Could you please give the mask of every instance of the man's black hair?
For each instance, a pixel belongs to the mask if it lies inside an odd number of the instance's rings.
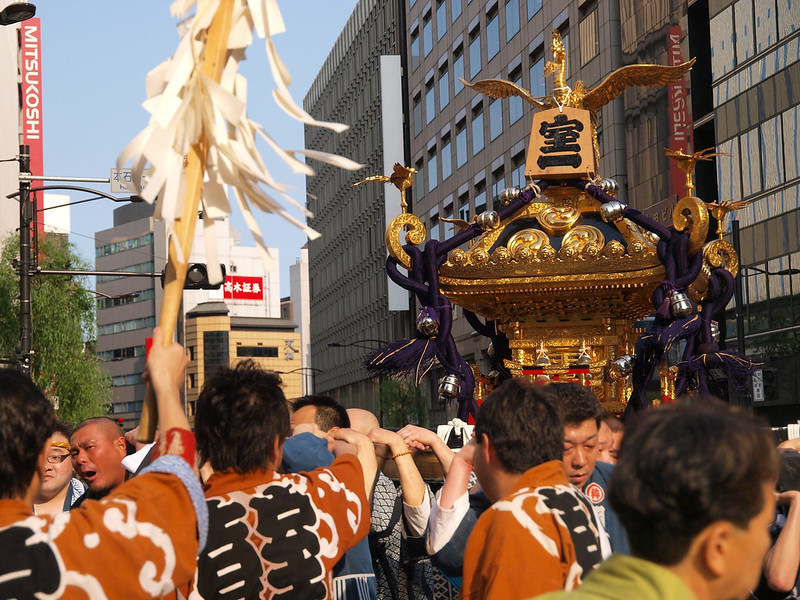
[[[48,439],[55,429],[56,417],[51,404],[29,378],[10,368],[0,369],[0,471],[0,498],[13,498],[22,497],[30,486],[37,468],[38,459]]]
[[[62,435],[70,442],[72,434],[74,433],[74,429],[72,425],[68,422],[58,419],[55,424],[53,434],[58,433]]]
[[[475,421],[474,435],[480,444],[483,433],[487,435],[495,450],[498,458],[504,468],[513,473],[522,473],[535,466],[551,460],[563,460],[564,426],[563,413],[549,386],[536,385],[518,378],[505,381],[493,391],[482,404]]]
[[[664,566],[676,565],[685,557],[694,538],[715,521],[728,521],[743,529],[764,508],[763,484],[776,482],[779,462],[770,431],[743,414],[722,406],[677,405],[648,410],[627,427],[609,489],[609,500],[628,533],[633,555]]]
[[[202,462],[208,461],[215,471],[231,470],[240,474],[273,466],[275,439],[282,441],[290,434],[288,405],[281,387],[281,378],[273,372],[262,370],[252,359],[238,363],[234,368],[223,368],[206,381],[196,403],[195,432],[198,453]]]
[[[554,383],[550,386],[561,404],[564,414],[564,422],[566,426],[574,426],[589,420],[594,420],[598,428],[603,414],[602,407],[596,396],[589,387],[569,382],[564,383]]]
[[[350,420],[345,408],[338,403],[335,399],[327,396],[308,395],[297,399],[292,402],[292,411],[295,412],[300,409],[307,406],[312,406],[316,407],[315,423],[322,431],[326,432],[335,427],[344,428],[350,428]]]

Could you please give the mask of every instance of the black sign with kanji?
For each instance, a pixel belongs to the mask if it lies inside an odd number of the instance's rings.
[[[569,166],[576,168],[580,166],[582,161],[581,152],[581,147],[579,143],[580,133],[584,127],[583,123],[576,119],[570,119],[564,114],[560,113],[555,115],[552,122],[545,121],[541,123],[539,133],[544,139],[544,145],[539,148],[542,155],[538,157],[537,164],[542,169],[555,166]]]

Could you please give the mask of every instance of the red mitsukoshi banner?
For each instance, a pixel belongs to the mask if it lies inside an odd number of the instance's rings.
[[[232,276],[227,276],[223,287],[224,299],[262,300],[263,300],[263,277]]]

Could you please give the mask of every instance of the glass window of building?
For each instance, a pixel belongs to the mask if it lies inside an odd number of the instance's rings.
[[[487,48],[487,61],[491,60],[499,51],[500,47],[499,20],[499,15],[496,9],[492,13],[487,16],[488,20],[486,28]]]
[[[449,75],[446,64],[439,70],[438,88],[439,86],[439,105],[440,111],[449,104],[450,98]]]
[[[413,99],[412,104],[412,116],[414,131],[414,135],[419,135],[422,129],[423,122],[422,111],[422,103],[421,94],[417,94]]]
[[[465,77],[463,47],[458,47],[454,53],[453,66],[453,95],[456,95],[465,87],[461,81]]]
[[[413,7],[415,5],[416,1],[417,0],[409,0],[409,8]]]
[[[570,37],[567,28],[566,23],[562,28],[561,34],[564,46],[566,52],[565,71],[565,78],[569,78],[570,75],[569,62],[571,55],[570,53],[571,51],[569,43],[570,41]]]
[[[470,58],[470,67],[469,71],[470,77],[470,81],[474,79],[482,69],[481,58],[481,40],[480,29],[476,28],[470,34],[469,54]]]
[[[437,33],[437,40],[441,40],[446,32],[447,28],[447,21],[446,0],[438,0],[436,11]]]
[[[487,203],[485,184],[482,183],[476,186],[475,193],[475,214],[478,215],[486,211]]]
[[[413,30],[411,34],[410,52],[411,56],[411,65],[412,71],[419,67],[421,58],[420,53],[420,41],[418,33],[418,30]]]
[[[496,171],[492,174],[493,178],[492,193],[493,198],[496,198],[502,190],[506,188],[504,172],[502,168]]]
[[[531,55],[531,66],[529,71],[530,81],[530,87],[531,95],[535,98],[540,98],[546,95],[545,88],[544,65],[545,63],[542,50],[540,49],[533,55]]]
[[[437,240],[435,241],[440,241],[439,226],[439,218],[437,214],[431,217],[429,229],[430,239]]]
[[[466,123],[463,121],[457,125],[456,134],[456,162],[457,168],[459,168],[466,164],[468,156],[467,145],[467,138]]]
[[[472,119],[472,155],[474,156],[480,152],[484,147],[485,143],[484,136],[484,118],[482,106],[478,106],[473,112]]]
[[[417,162],[415,167],[418,172],[414,179],[414,188],[416,200],[419,200],[423,198],[425,194],[425,181],[426,173],[424,173],[424,165],[423,160],[421,157]]]
[[[470,217],[470,207],[469,200],[468,196],[464,196],[463,201],[460,197],[460,202],[458,213],[458,218],[465,221],[469,221]]]
[[[462,14],[462,0],[452,0],[451,5],[451,16],[452,22],[455,22],[458,17]]]
[[[520,27],[519,0],[507,0],[505,7],[506,37],[506,41],[510,41],[519,31]]]
[[[427,171],[428,187],[428,191],[432,191],[438,186],[438,161],[435,147],[429,154],[426,170]]]
[[[527,0],[527,14],[529,20],[542,8],[542,0]]]
[[[511,185],[518,187],[521,189],[525,187],[526,183],[525,172],[525,157],[524,152],[522,152],[512,157]]]
[[[521,119],[523,112],[523,99],[517,96],[511,96],[508,98],[509,118],[510,125]],[[522,80],[521,69],[518,69],[510,75],[510,79],[518,86],[522,87]]]
[[[426,112],[425,123],[427,124],[432,121],[436,113],[434,82],[431,78],[426,84],[425,99],[425,108]]]
[[[452,175],[452,149],[449,135],[442,139],[441,159],[442,181],[444,181]]]
[[[489,104],[490,136],[490,141],[495,139],[503,132],[502,111],[502,102],[500,99],[496,99]]]
[[[424,56],[427,57],[430,53],[433,47],[433,42],[432,21],[431,14],[429,13],[423,17],[423,48]]]
[[[597,16],[597,9],[593,6],[583,19],[579,22],[579,30],[581,65],[585,65],[598,55],[599,49],[598,27]]]

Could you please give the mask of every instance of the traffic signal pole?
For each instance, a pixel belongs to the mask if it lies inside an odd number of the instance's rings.
[[[21,178],[19,183],[20,193],[20,248],[19,271],[20,296],[19,300],[20,324],[20,343],[17,355],[17,362],[20,372],[30,377],[31,365],[31,287],[30,283],[31,273],[31,226],[35,212],[30,201],[30,194],[31,182],[25,178]],[[20,145],[20,174],[30,175],[30,153],[28,145]]]

